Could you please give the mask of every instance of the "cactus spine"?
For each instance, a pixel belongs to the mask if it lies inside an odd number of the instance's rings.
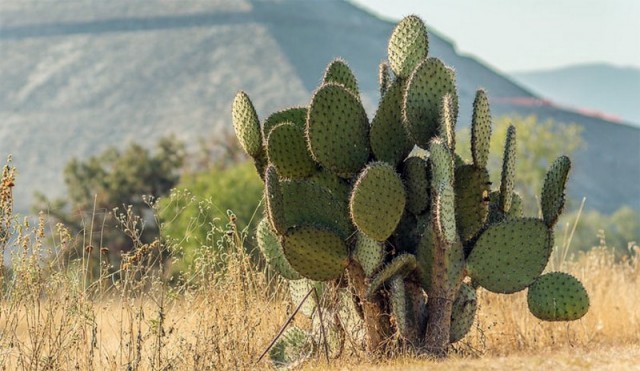
[[[544,320],[576,320],[585,314],[589,306],[588,295],[577,279],[561,273],[542,274],[553,248],[553,227],[564,205],[564,193],[571,161],[562,155],[550,168],[541,193],[543,219],[521,217],[520,199],[514,191],[516,128],[510,127],[505,145],[500,188],[492,192],[487,165],[491,132],[491,114],[486,91],[479,90],[474,101],[471,131],[472,162],[466,163],[455,152],[455,127],[458,116],[458,98],[454,71],[437,58],[429,57],[426,25],[416,16],[408,16],[397,25],[389,41],[389,62],[380,65],[380,104],[370,124],[359,97],[357,81],[345,61],[337,60],[330,64],[308,107],[290,108],[273,114],[260,126],[257,115],[247,95],[239,92],[233,107],[234,128],[243,148],[253,159],[265,183],[266,212],[257,234],[260,246],[268,263],[295,287],[322,286],[326,294],[336,298],[324,311],[339,317],[350,307],[349,324],[340,331],[362,334],[362,345],[372,352],[384,351],[392,338],[430,354],[444,356],[450,343],[461,340],[472,326],[476,310],[476,287],[507,294],[527,289],[530,312]],[[409,155],[415,145],[423,149],[425,155]]]

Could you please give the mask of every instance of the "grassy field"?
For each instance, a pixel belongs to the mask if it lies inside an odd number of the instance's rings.
[[[229,231],[216,245],[223,254],[227,269],[214,271],[209,263],[214,257],[202,254],[187,277],[179,281],[172,280],[165,265],[157,263],[160,253],[169,247],[158,241],[145,245],[138,245],[135,253],[123,256],[115,271],[108,269],[109,251],[100,252],[100,260],[86,259],[92,248],[88,246],[80,260],[70,264],[65,254],[73,238],[63,225],[48,227],[44,217],[32,224],[12,215],[10,193],[5,185],[0,193],[0,229],[11,232],[0,234],[1,252],[12,250],[12,269],[3,268],[0,280],[3,287],[0,300],[0,363],[3,369],[154,369],[231,369],[274,368],[269,359],[255,362],[293,310],[286,294],[286,284],[267,270],[257,267],[241,246],[244,235],[230,219],[225,226]],[[583,319],[569,323],[541,322],[528,313],[525,294],[497,295],[479,290],[479,313],[471,333],[451,349],[451,358],[444,361],[429,360],[398,351],[387,359],[378,359],[348,346],[339,358],[331,360],[329,367],[335,369],[540,369],[632,369],[640,367],[640,248],[630,245],[632,258],[617,260],[604,242],[586,254],[570,257],[559,251],[552,259],[548,269],[570,272],[583,281],[591,299],[591,309]],[[320,354],[297,366],[310,369],[327,369],[326,360]],[[124,225],[135,239],[135,224],[125,218]],[[295,318],[298,324],[304,326],[304,318]]]

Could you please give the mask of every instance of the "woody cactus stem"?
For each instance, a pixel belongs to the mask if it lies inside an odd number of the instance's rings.
[[[455,128],[458,117],[458,98],[454,71],[437,58],[429,57],[426,26],[417,16],[403,18],[392,33],[388,46],[389,60],[380,66],[380,102],[371,124],[363,107],[356,78],[344,60],[335,60],[329,65],[308,106],[285,109],[269,116],[261,125],[250,98],[241,91],[233,103],[233,126],[243,149],[252,157],[265,184],[265,214],[257,233],[259,245],[269,266],[289,282],[294,302],[312,286],[324,293],[324,298],[306,302],[302,312],[313,318],[319,309],[340,324],[323,337],[337,341],[328,347],[338,353],[346,336],[372,352],[384,353],[395,343],[437,356],[445,356],[449,345],[463,338],[472,326],[477,306],[476,293],[477,287],[503,295],[529,289],[528,304],[533,315],[543,320],[566,321],[581,318],[589,308],[588,295],[578,280],[563,273],[542,274],[553,249],[553,227],[564,207],[565,189],[571,163],[565,155],[558,158],[545,178],[541,199],[542,219],[522,217],[519,197],[514,190],[516,167],[516,128],[508,128],[499,189],[492,191],[487,167],[492,120],[486,91],[479,90],[474,101],[471,131],[472,160],[466,163],[456,152]],[[428,155],[410,155],[415,146],[423,148]]]

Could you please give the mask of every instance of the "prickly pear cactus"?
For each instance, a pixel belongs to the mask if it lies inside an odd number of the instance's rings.
[[[328,299],[305,304],[305,313],[313,317],[322,307],[329,322],[341,324],[336,331],[359,334],[361,344],[374,353],[397,341],[433,355],[445,355],[448,345],[463,338],[472,326],[477,309],[476,290],[480,288],[497,293],[508,294],[528,289],[528,303],[531,313],[542,320],[559,321],[577,320],[587,312],[590,301],[580,281],[564,273],[543,274],[553,248],[553,228],[564,206],[564,194],[571,163],[568,157],[560,156],[549,169],[541,195],[542,219],[522,216],[521,201],[514,189],[517,135],[515,126],[508,129],[499,188],[492,190],[487,167],[492,120],[486,91],[477,91],[470,120],[472,159],[467,163],[455,153],[455,128],[459,113],[455,72],[438,59],[428,56],[428,38],[425,24],[414,15],[400,21],[389,41],[389,62],[380,65],[380,103],[371,124],[360,100],[356,78],[345,61],[335,60],[329,65],[308,106],[287,109],[270,115],[261,126],[252,102],[244,92],[238,93],[233,106],[233,125],[243,148],[254,160],[258,171],[265,182],[265,217],[258,227],[257,240],[268,264],[284,278],[291,281],[294,301],[299,301],[311,287],[321,287]],[[333,334],[333,340],[346,337]],[[417,145],[422,151],[411,152]]]

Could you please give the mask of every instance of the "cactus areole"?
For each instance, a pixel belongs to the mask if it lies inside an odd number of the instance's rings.
[[[388,46],[389,60],[381,66],[380,103],[370,123],[363,107],[355,77],[344,60],[332,61],[307,107],[290,108],[271,115],[262,125],[246,93],[239,92],[233,104],[233,125],[243,148],[254,159],[258,172],[265,181],[265,214],[257,233],[259,246],[271,268],[291,283],[293,297],[300,299],[300,287],[318,287],[327,299],[304,304],[313,318],[317,305],[322,307],[325,319],[341,325],[326,330],[343,333],[326,336],[337,341],[331,348],[340,350],[346,338],[372,352],[385,352],[387,347],[398,343],[435,356],[445,356],[450,344],[463,339],[472,326],[476,312],[476,289],[507,294],[529,289],[528,303],[531,313],[543,320],[576,320],[587,312],[590,299],[579,281],[565,274],[543,274],[553,247],[553,227],[563,207],[570,160],[561,155],[551,167],[541,191],[542,219],[523,217],[514,188],[516,144],[516,128],[510,127],[506,143],[500,184],[492,191],[487,168],[492,119],[486,92],[477,91],[470,120],[472,157],[467,163],[455,153],[455,126],[458,114],[458,99],[455,72],[438,59],[429,56],[426,26],[416,15],[401,20],[392,33]],[[411,151],[417,146],[427,151]]]

